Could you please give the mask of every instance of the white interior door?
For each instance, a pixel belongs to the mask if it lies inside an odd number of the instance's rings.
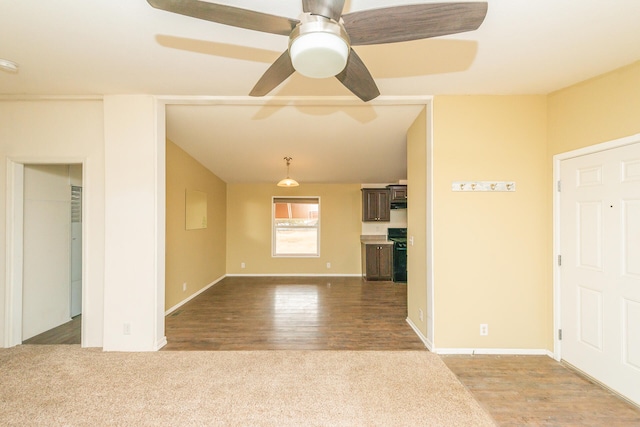
[[[560,251],[562,258],[560,274],[562,345],[562,356],[564,360],[632,400],[640,404],[640,143],[630,145],[561,161],[560,228]]]

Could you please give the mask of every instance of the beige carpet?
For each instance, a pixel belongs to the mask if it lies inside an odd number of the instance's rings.
[[[105,353],[96,349],[82,349],[78,346],[22,346],[0,350],[0,425],[5,426],[363,426],[494,426],[491,419],[437,356],[425,351],[370,352],[338,351],[180,352],[134,353]]]

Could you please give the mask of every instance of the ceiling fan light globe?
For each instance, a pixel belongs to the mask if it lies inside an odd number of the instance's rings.
[[[332,77],[343,71],[346,65],[350,49],[346,41],[339,36],[335,34],[327,32],[312,32],[310,33],[302,34],[292,41],[289,51],[294,69],[301,74],[307,77],[314,78],[325,78]]]

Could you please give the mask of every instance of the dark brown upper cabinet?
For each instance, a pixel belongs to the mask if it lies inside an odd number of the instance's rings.
[[[390,222],[390,190],[386,188],[362,188],[362,209],[363,215],[362,220],[365,222],[380,221],[385,222]]]
[[[390,199],[391,203],[398,203],[407,202],[407,185],[390,185],[386,187],[390,190]]]

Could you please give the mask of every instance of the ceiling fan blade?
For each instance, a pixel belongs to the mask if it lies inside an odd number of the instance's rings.
[[[341,17],[344,6],[345,0],[303,0],[303,12],[323,16],[338,21]]]
[[[353,49],[351,49],[345,69],[340,73],[336,77],[344,86],[357,96],[364,102],[370,101],[380,95],[380,93],[373,78],[363,62]]]
[[[147,0],[150,5],[155,8],[171,12],[227,25],[258,31],[288,36],[299,22],[297,19],[292,19],[235,7],[196,0]]]
[[[267,70],[262,76],[251,91],[249,95],[259,97],[267,94],[284,81],[295,71],[292,64],[288,49],[267,69]]]
[[[481,25],[486,16],[487,2],[477,2],[469,3],[459,2],[457,3],[435,3],[406,5],[359,11],[343,15],[344,26],[350,38],[352,45],[364,45],[390,43],[421,39],[475,30]]]

